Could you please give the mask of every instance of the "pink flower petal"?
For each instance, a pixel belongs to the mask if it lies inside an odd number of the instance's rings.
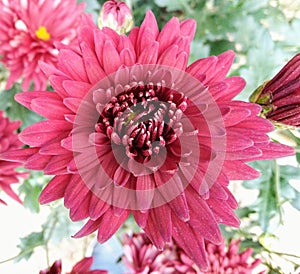
[[[66,174],[68,175],[59,175],[54,177],[46,186],[41,193],[39,197],[39,202],[42,204],[46,204],[50,202],[54,201],[63,197],[69,180],[70,180],[72,175]]]

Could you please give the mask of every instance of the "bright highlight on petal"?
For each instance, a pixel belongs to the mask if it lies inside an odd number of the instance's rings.
[[[51,38],[51,36],[48,32],[46,28],[47,27],[41,26],[40,26],[38,30],[35,31],[35,33],[37,37],[38,38],[42,40],[47,41]]]

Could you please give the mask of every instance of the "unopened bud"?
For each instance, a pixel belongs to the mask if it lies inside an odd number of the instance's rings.
[[[285,65],[275,77],[258,88],[254,91],[249,100],[262,106],[262,116],[271,121],[276,125],[281,127],[292,126],[300,127],[300,54],[297,54]]]
[[[120,34],[124,34],[128,32],[132,29],[133,25],[133,21],[132,12],[125,2],[118,2],[114,0],[111,0],[104,3],[100,12],[98,19],[98,25],[101,30],[104,27],[108,27],[114,30],[118,33]]]

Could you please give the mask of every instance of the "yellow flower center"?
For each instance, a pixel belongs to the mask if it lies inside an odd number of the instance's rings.
[[[37,37],[38,38],[42,40],[47,41],[51,38],[51,36],[48,32],[46,28],[47,27],[41,26],[40,26],[38,30],[35,31],[35,33]]]

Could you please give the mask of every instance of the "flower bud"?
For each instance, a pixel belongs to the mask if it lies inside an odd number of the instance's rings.
[[[98,19],[98,25],[101,30],[104,27],[108,27],[114,30],[118,33],[120,34],[124,34],[128,32],[132,29],[133,25],[133,19],[131,10],[127,5],[125,2],[118,2],[115,0],[111,0],[105,2],[100,12]]]
[[[262,116],[263,116],[278,125],[284,125],[300,127],[300,54],[297,54],[286,64],[274,78],[267,82],[266,82],[254,91],[250,98],[250,102],[256,103],[262,106]]]

